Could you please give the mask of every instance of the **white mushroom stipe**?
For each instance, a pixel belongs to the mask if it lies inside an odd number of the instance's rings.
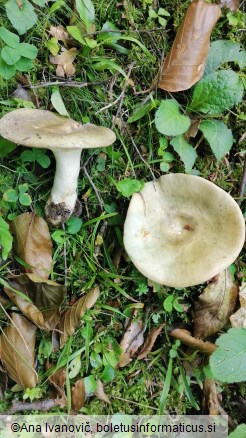
[[[46,218],[52,225],[56,226],[64,222],[77,210],[77,213],[81,211],[80,203],[77,198],[77,184],[80,168],[80,158],[82,149],[105,147],[111,145],[116,139],[114,132],[110,129],[89,124],[82,125],[74,120],[64,117],[50,111],[33,109],[18,109],[6,114],[0,121],[0,135],[9,140],[27,147],[42,148],[50,149],[54,154],[56,161],[56,170],[53,187],[51,191],[51,195],[45,207]]]
[[[159,178],[154,184],[150,182],[146,183],[140,194],[135,192],[130,202],[124,227],[124,242],[125,248],[133,263],[142,274],[153,281],[172,287],[187,287],[202,283],[210,279],[231,264],[237,257],[243,247],[245,236],[245,225],[243,216],[239,207],[232,197],[219,187],[203,178],[196,176],[181,174],[169,174]]]

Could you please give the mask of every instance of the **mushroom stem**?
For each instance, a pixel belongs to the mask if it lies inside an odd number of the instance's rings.
[[[77,190],[78,178],[80,170],[80,158],[82,149],[78,148],[70,149],[69,150],[56,148],[57,149],[51,149],[56,159],[56,169],[53,186],[50,197],[45,207],[45,213],[48,221],[55,226],[67,220],[72,214],[76,204],[77,196]]]

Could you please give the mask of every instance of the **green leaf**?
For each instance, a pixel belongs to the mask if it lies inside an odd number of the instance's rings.
[[[16,66],[14,65],[10,65],[6,64],[6,62],[0,57],[0,77],[1,75],[4,79],[8,80],[14,76],[16,72]]]
[[[96,62],[93,64],[91,64],[91,66],[94,70],[99,71],[109,70],[112,73],[110,74],[114,74],[115,70],[122,74],[124,78],[128,81],[129,81],[129,79],[127,75],[123,69],[116,63],[113,61],[109,59],[103,58],[98,58],[98,62]]]
[[[26,150],[21,153],[20,157],[23,163],[24,162],[34,162],[35,160],[34,154],[32,150]]]
[[[49,14],[52,14],[63,7],[65,4],[64,0],[58,0],[50,7]]]
[[[38,51],[37,47],[31,44],[25,43],[21,43],[18,48],[18,51],[20,55],[26,58],[31,59],[35,59],[37,56]]]
[[[31,205],[32,201],[31,196],[29,194],[25,193],[20,193],[19,196],[19,201],[22,205],[27,206]]]
[[[58,39],[54,37],[51,38],[51,39],[45,42],[45,45],[54,57],[55,56],[58,54],[59,50]]]
[[[199,128],[202,132],[204,136],[207,140],[217,160],[220,160],[223,156],[229,152],[233,143],[233,137],[232,132],[222,121],[216,120],[205,120],[200,123]]]
[[[90,30],[91,24],[94,22],[95,18],[95,9],[93,4],[91,0],[75,0],[75,2],[76,8],[79,14],[81,19],[85,25],[86,26],[87,34]]]
[[[32,68],[34,64],[33,65],[33,60],[27,59],[28,58],[23,58],[21,57],[19,61],[15,64],[16,69],[22,72],[28,71]]]
[[[165,311],[170,313],[172,311],[174,298],[172,295],[170,295],[166,297],[163,303],[163,306]]]
[[[7,16],[11,23],[13,27],[17,30],[20,35],[23,35],[28,30],[33,27],[37,20],[37,16],[31,3],[27,0],[21,0],[21,8],[18,4],[16,0],[8,0],[5,5]]]
[[[183,382],[186,395],[193,408],[194,408],[197,410],[201,409],[200,408],[193,396],[189,385],[183,368],[182,366],[179,367],[180,371],[180,375]]]
[[[33,149],[33,152],[35,160],[36,160],[41,167],[45,169],[48,168],[51,162],[50,158],[46,155],[43,149]]]
[[[8,202],[17,202],[18,198],[18,192],[14,189],[8,189],[3,195],[3,199]]]
[[[81,33],[81,32],[77,25],[76,27],[75,25],[73,26],[67,26],[66,29],[71,36],[77,41],[81,43],[82,45],[86,45],[86,42]]]
[[[113,380],[115,376],[115,372],[114,368],[109,365],[106,365],[100,377],[103,382],[109,382]]]
[[[207,60],[205,71],[203,77],[204,77],[213,72],[219,67],[225,63],[230,62],[235,62],[239,65],[242,70],[246,64],[246,52],[242,48],[239,43],[228,40],[219,40],[212,42]]]
[[[160,165],[160,170],[165,173],[169,171],[170,167],[170,165],[166,162],[161,162]]]
[[[94,49],[97,45],[97,41],[91,38],[87,37],[85,37],[85,39],[86,45],[92,49]]]
[[[189,110],[202,112],[208,114],[221,114],[222,112],[231,108],[242,101],[244,90],[243,84],[238,74],[231,70],[222,70],[208,75],[205,79],[201,80],[195,87],[191,103],[189,107]]]
[[[162,100],[160,106],[155,115],[155,123],[157,130],[161,133],[166,135],[173,136],[179,135],[187,131],[191,123],[189,117],[182,115],[179,110],[179,104],[173,99],[168,99],[166,100]]]
[[[246,434],[246,424],[240,424],[234,431],[230,433],[229,438],[245,438]]]
[[[6,46],[2,48],[1,52],[1,56],[4,61],[9,65],[11,66],[15,64],[20,58],[21,57],[17,49],[14,49],[10,47]]]
[[[179,135],[171,140],[170,143],[173,147],[175,151],[180,157],[184,164],[186,173],[190,173],[197,157],[197,154],[195,149],[184,139],[182,135]]]
[[[4,26],[0,27],[0,38],[9,46],[16,49],[19,44],[19,36],[11,32],[4,27],[2,27]]]
[[[131,117],[128,118],[127,122],[130,123],[134,122],[142,118],[149,113],[152,109],[156,107],[157,102],[155,100],[151,100],[139,108],[136,109]]]
[[[80,218],[76,217],[71,217],[66,221],[67,227],[67,233],[71,234],[75,234],[79,232],[81,228],[82,224],[82,220]]]
[[[173,362],[173,358],[171,357],[169,357],[169,361],[167,371],[164,382],[163,389],[161,393],[159,405],[158,415],[163,415],[163,412],[165,408],[167,401],[167,399],[171,383],[172,373]]]
[[[134,179],[126,178],[117,183],[116,185],[117,189],[123,196],[128,197],[132,196],[134,194],[132,193],[139,192],[143,187],[145,182]]]
[[[22,194],[27,192],[28,188],[28,184],[27,183],[23,183],[25,184],[22,184],[18,186],[19,194]]]
[[[69,115],[66,109],[62,98],[60,92],[58,88],[52,92],[51,99],[51,101],[53,105],[57,112],[63,116],[68,116],[69,118]]]
[[[218,347],[212,354],[210,358],[210,367],[213,374],[214,378],[222,382],[231,383],[240,382],[245,380],[246,372],[246,328],[231,328],[228,332],[222,335],[217,339],[216,344]]]
[[[17,144],[14,143],[10,141],[3,138],[0,138],[0,157],[5,157],[9,154],[14,150],[17,148]]]
[[[79,374],[81,367],[81,359],[80,355],[77,355],[69,364],[69,378],[71,379],[75,377]]]
[[[2,248],[2,256],[3,260],[6,260],[9,253],[11,251],[13,239],[9,231],[9,226],[4,220],[1,216],[0,219],[0,241]]]
[[[84,378],[85,391],[87,396],[92,394],[96,391],[97,385],[97,384],[93,375],[90,375]]]
[[[47,4],[48,0],[32,0],[33,2],[34,3],[41,7],[43,7]]]

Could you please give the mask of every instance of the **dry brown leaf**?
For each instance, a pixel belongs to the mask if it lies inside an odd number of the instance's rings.
[[[34,351],[35,347],[35,339],[36,327],[27,320],[27,319],[16,313],[12,313],[9,325],[4,328],[0,337],[1,360],[8,373],[12,380],[13,380],[24,388],[32,388],[36,386],[37,380],[37,374],[35,370],[34,361],[35,355]]]
[[[142,321],[137,321],[139,322],[132,322],[128,327],[120,343],[120,345],[122,352],[119,359],[118,365],[119,367],[123,367],[129,363],[132,359],[131,358],[143,343],[144,342],[143,329],[142,331],[143,326]]]
[[[83,379],[79,379],[79,381],[78,379],[73,387],[72,386],[71,393],[71,404],[72,408],[74,411],[78,411],[84,406],[85,398],[85,388],[84,381]]]
[[[69,36],[65,29],[62,25],[57,25],[59,26],[50,26],[49,33],[51,35],[61,41],[66,42],[69,38]]]
[[[184,329],[177,329],[179,328],[169,331],[169,335],[174,338],[179,340],[187,346],[204,353],[209,355],[213,353],[217,348],[218,347],[214,344],[210,342],[195,338],[195,337],[191,336],[190,332]]]
[[[173,44],[171,50],[167,56],[162,67],[159,84],[159,88],[168,91],[175,92],[188,89],[202,77],[205,67],[210,45],[210,35],[217,21],[221,15],[221,10],[219,5],[213,3],[209,3],[204,0],[200,0],[190,3],[184,19],[178,31]]]
[[[23,213],[14,219],[11,224],[11,229],[15,236],[15,248],[18,256],[26,263],[32,267],[24,267],[25,272],[33,273],[47,280],[51,272],[52,262],[52,243],[47,222],[42,218],[37,216],[33,213]]]
[[[72,76],[75,74],[75,68],[73,64],[73,62],[75,59],[77,55],[77,50],[76,48],[72,48],[68,50],[64,48],[61,49],[62,53],[55,56],[50,56],[50,62],[53,64],[57,65],[56,71],[56,75],[59,77]]]
[[[65,366],[54,371],[54,373],[49,377],[49,381],[53,384],[57,385],[60,389],[64,389],[64,388],[66,381],[66,370]],[[49,369],[55,367],[55,364],[49,363],[46,368]]]
[[[147,337],[145,342],[144,342],[143,346],[140,351],[140,352],[137,357],[137,359],[142,359],[146,357],[151,351],[157,338],[165,325],[164,323],[158,327],[153,328]]]
[[[68,338],[74,334],[79,325],[81,321],[82,316],[83,316],[87,309],[91,308],[95,303],[100,295],[100,291],[98,287],[95,287],[94,289],[84,296],[79,299],[70,309],[65,312],[62,317],[59,324],[59,329],[61,333],[60,342],[60,347],[63,347]]]
[[[209,416],[210,415],[219,415],[220,411],[220,406],[218,398],[218,394],[215,382],[213,379],[205,379],[203,385],[203,399],[202,401],[204,413],[208,411]]]
[[[220,3],[222,7],[229,9],[232,11],[235,11],[239,9],[240,4],[240,0],[221,0]]]
[[[235,314],[231,315],[230,320],[232,327],[241,327],[246,328],[246,283],[243,283],[241,287],[240,286],[239,298],[241,307],[240,308]]]
[[[54,330],[60,319],[60,311],[59,309],[64,300],[66,293],[66,287],[58,284],[50,280],[46,280],[33,274],[22,274],[18,276],[12,277],[8,280],[8,287],[3,288],[9,297],[19,308],[24,314],[24,315],[40,328],[47,330]],[[20,292],[22,294],[18,294],[15,290]]]
[[[104,401],[104,402],[109,404],[111,403],[108,397],[105,393],[104,390],[104,386],[101,380],[99,379],[95,382],[97,383],[97,387],[95,393],[94,393],[96,397],[100,400]]]
[[[214,281],[207,286],[194,304],[194,313],[193,317],[194,327],[194,336],[197,338],[205,338],[219,331],[229,322],[229,318],[232,313],[237,301],[238,293],[238,286],[233,283],[232,278],[228,270],[224,270],[217,275]]]

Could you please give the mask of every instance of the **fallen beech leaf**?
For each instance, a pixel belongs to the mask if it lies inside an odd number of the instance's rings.
[[[61,333],[60,342],[60,347],[63,347],[68,338],[73,335],[80,323],[82,317],[86,311],[86,310],[90,308],[94,305],[98,298],[100,294],[99,288],[97,287],[85,295],[81,297],[71,308],[64,313],[60,321],[59,325],[59,329]]]
[[[169,335],[174,338],[179,340],[187,346],[204,353],[209,355],[213,353],[217,348],[218,347],[214,344],[210,342],[206,341],[206,342],[191,336],[190,332],[184,329],[174,329],[170,331],[169,330]]]
[[[218,399],[218,394],[215,382],[213,379],[205,379],[203,385],[203,398],[202,402],[203,406],[203,410],[206,412],[207,410],[209,415],[219,415],[220,411],[220,405]]]
[[[101,380],[99,379],[95,382],[97,383],[97,387],[95,393],[94,393],[97,398],[105,402],[106,403],[110,404],[111,403],[108,397],[105,393],[104,390],[104,386]]]
[[[216,4],[208,3],[204,0],[199,0],[191,3],[186,13],[186,15],[178,31],[171,49],[164,62],[161,73],[159,84],[159,88],[168,91],[175,92],[188,89],[194,84],[199,81],[203,74],[209,50],[211,33],[217,21],[221,15],[221,11],[220,6]]]
[[[69,36],[65,29],[62,25],[58,25],[57,27],[55,26],[50,26],[49,33],[51,35],[61,41],[66,42],[68,40]]]
[[[65,366],[54,371],[54,373],[49,377],[49,381],[53,384],[57,385],[60,389],[64,389],[64,388],[66,381],[66,370]],[[49,365],[48,363],[47,369],[49,369],[55,367],[55,364],[50,363]]]
[[[55,402],[61,407],[63,407],[67,406],[67,398],[65,393],[64,388],[66,381],[66,369],[67,368],[63,367],[55,371],[49,378],[49,380],[52,384],[56,391],[55,398],[56,396]],[[56,364],[48,364],[46,369],[49,369],[56,366],[54,365]],[[58,398],[57,397],[58,393],[62,397]]]
[[[230,316],[230,320],[232,327],[241,327],[246,328],[246,283],[243,283],[241,287],[240,286],[239,298],[241,307],[240,308],[236,313]]]
[[[62,53],[55,56],[50,56],[50,62],[53,64],[57,65],[56,71],[56,75],[60,77],[71,76],[75,75],[75,68],[73,64],[73,62],[75,59],[77,55],[77,50],[76,48],[72,48],[68,50],[64,48],[61,49]]]
[[[238,293],[238,287],[233,282],[230,274],[228,270],[224,270],[217,275],[215,281],[212,282],[207,286],[199,297],[197,302],[194,303],[194,314],[193,318],[194,326],[194,336],[197,338],[205,338],[219,331],[229,322],[229,318],[232,313],[237,301]]]
[[[82,379],[78,379],[80,380],[77,380],[71,391],[71,404],[72,408],[74,411],[78,411],[84,406],[85,398],[85,389],[84,380]]]
[[[164,323],[159,326],[160,327],[154,328],[153,328],[147,337],[145,342],[144,342],[143,346],[140,351],[140,352],[137,357],[137,359],[142,359],[146,357],[151,351],[157,338],[165,325]]]
[[[137,321],[139,322],[133,322],[128,326],[127,330],[122,339],[120,343],[120,345],[122,352],[119,358],[118,366],[123,367],[129,363],[132,359],[131,358],[134,354],[144,342],[143,329],[142,331],[143,326],[141,321]]]
[[[43,218],[37,216],[33,213],[23,213],[14,219],[11,224],[11,229],[15,236],[15,248],[18,256],[26,263],[32,267],[24,267],[25,272],[33,273],[47,280],[51,272],[52,262],[52,244],[48,226],[46,222]]]
[[[50,280],[45,280],[32,274],[22,274],[18,276],[12,277],[8,280],[9,287],[5,287],[4,290],[11,300],[15,303],[28,319],[29,319],[40,328],[47,330],[54,330],[60,319],[60,313],[59,306],[63,303],[66,292],[65,286],[60,285]],[[15,290],[20,292],[19,295]]]
[[[34,359],[35,339],[36,327],[27,320],[27,319],[16,313],[12,313],[9,325],[3,329],[0,339],[1,359],[3,364],[12,380],[13,380],[24,388],[32,388],[36,386],[37,380],[37,376],[34,365]]]
[[[222,7],[229,9],[232,11],[235,11],[239,9],[240,4],[240,0],[220,0],[220,3]]]

